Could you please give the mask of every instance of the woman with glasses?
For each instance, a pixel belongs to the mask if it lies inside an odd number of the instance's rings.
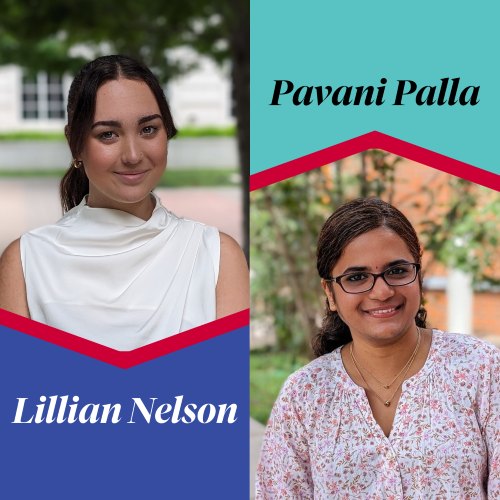
[[[415,500],[500,499],[500,351],[492,345],[470,336],[426,329],[426,312],[422,305],[421,249],[415,230],[400,211],[377,198],[354,200],[343,205],[326,222],[319,236],[317,252],[317,267],[327,299],[326,312],[322,326],[311,342],[317,359],[288,378],[273,409],[264,440],[257,476],[257,499],[396,499]]]

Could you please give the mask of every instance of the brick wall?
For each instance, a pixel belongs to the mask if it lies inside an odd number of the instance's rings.
[[[500,337],[500,293],[478,292],[474,294],[473,311],[473,333],[479,337],[486,337],[492,335],[496,335]],[[447,302],[445,291],[428,290],[424,292],[426,301],[425,307],[428,313],[428,327],[446,330],[447,326]]]

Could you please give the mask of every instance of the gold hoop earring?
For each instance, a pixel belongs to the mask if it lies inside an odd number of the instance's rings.
[[[73,159],[72,164],[73,167],[77,169],[83,166],[83,162],[81,161],[79,161],[75,159]]]

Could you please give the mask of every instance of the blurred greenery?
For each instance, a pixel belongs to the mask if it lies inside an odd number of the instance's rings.
[[[309,360],[305,357],[298,357],[289,352],[283,352],[277,353],[264,350],[259,351],[252,351],[250,354],[250,416],[260,422],[266,425],[271,410],[283,383],[290,374],[306,364]]]
[[[238,171],[225,169],[210,169],[205,169],[166,170],[161,179],[157,187],[167,187],[171,188],[188,187],[213,187],[238,186],[240,177]],[[52,170],[0,170],[0,177],[22,178],[31,177],[36,178],[45,177],[47,178],[51,177],[62,178],[66,170],[54,169]]]
[[[4,170],[0,169],[0,177],[15,178],[39,178],[44,177],[48,178],[55,177],[61,179],[66,171],[62,169],[28,169],[24,170],[18,169],[13,170],[8,169]]]
[[[213,127],[192,127],[179,129],[177,134],[174,138],[193,137],[209,137],[230,136],[234,136],[236,133],[236,127]]]
[[[167,170],[163,175],[157,187],[167,187],[171,188],[182,187],[212,187],[235,186],[239,185],[239,174],[236,170],[218,169],[220,170],[210,169],[198,169],[196,170]]]
[[[83,55],[89,52],[74,50],[75,45],[83,44],[93,52],[92,58],[109,53],[126,54],[143,61],[156,72],[160,80],[164,82],[189,68],[185,63],[166,58],[164,50],[186,44],[220,62],[231,59],[231,36],[237,27],[239,18],[248,16],[249,2],[235,0],[214,0],[209,3],[202,0],[186,0],[180,4],[160,0],[148,5],[147,9],[139,2],[132,0],[109,0],[105,3],[94,0],[74,0],[70,3],[59,0],[47,0],[43,2],[28,0],[0,0],[2,15],[0,22],[0,64],[17,63],[33,71],[51,71],[61,74],[68,71],[74,74],[89,60]]]
[[[177,134],[174,139],[181,138],[212,137],[225,137],[234,136],[236,132],[235,127],[218,127],[213,126],[209,127],[188,127],[179,129]],[[49,141],[64,141],[66,136],[61,132],[50,132],[28,131],[17,131],[15,132],[4,132],[0,133],[0,141],[34,140]]]
[[[15,132],[4,132],[0,133],[0,141],[22,141],[26,140],[47,141],[65,141],[65,137],[63,132],[49,132],[27,131],[19,131]]]
[[[431,252],[433,259],[443,263],[450,267],[456,268],[472,274],[475,284],[483,283],[500,284],[500,277],[493,266],[500,264],[498,248],[500,241],[500,196],[497,192],[462,179],[450,175],[450,199],[446,202],[437,203],[438,207],[446,209],[442,217],[426,219],[422,222],[424,229],[421,233],[427,251]],[[435,196],[430,196],[431,201],[435,204]],[[429,187],[425,187],[424,191],[429,191]],[[428,208],[426,214],[430,213]]]

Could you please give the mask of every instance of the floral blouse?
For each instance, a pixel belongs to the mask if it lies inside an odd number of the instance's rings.
[[[315,360],[289,377],[283,387],[271,415],[264,440],[257,474],[256,500],[280,499],[399,500],[461,500],[500,499],[500,351],[492,345],[473,337],[434,330],[427,361],[419,372],[404,382],[391,433],[388,439],[374,418],[364,389],[354,383],[345,370],[339,348]]]

